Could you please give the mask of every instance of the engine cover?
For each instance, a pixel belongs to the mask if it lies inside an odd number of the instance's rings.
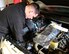
[[[50,41],[55,39],[61,31],[67,32],[68,30],[66,28],[62,28],[61,25],[54,22],[50,23],[44,30],[44,32],[43,30],[40,34],[36,34],[38,35],[33,39],[35,43],[40,45],[46,48],[48,48],[50,44]]]

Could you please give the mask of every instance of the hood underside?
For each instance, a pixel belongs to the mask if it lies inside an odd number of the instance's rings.
[[[69,24],[69,0],[38,0],[42,2],[37,2],[40,6],[40,7],[44,9],[42,11],[44,15],[49,15],[49,17],[53,19],[54,20],[62,22],[66,24]],[[53,16],[54,17],[52,17],[52,16]],[[51,16],[51,17],[50,17],[50,16]]]
[[[69,0],[39,0],[48,5],[58,5],[69,6]]]

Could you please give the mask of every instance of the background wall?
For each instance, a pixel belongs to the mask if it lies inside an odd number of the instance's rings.
[[[6,5],[8,2],[9,4],[14,2],[12,1],[14,0],[4,0]]]

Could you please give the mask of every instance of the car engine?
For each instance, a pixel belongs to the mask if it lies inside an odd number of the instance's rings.
[[[62,27],[61,24],[58,24],[54,22],[51,22],[40,34],[36,34],[38,35],[32,40],[35,42],[35,47],[38,52],[38,53],[42,54],[46,54],[45,53],[41,51],[45,48],[45,49],[49,49],[49,48],[54,50],[58,49],[63,51],[64,53],[64,50],[62,49],[66,48],[69,41],[68,42],[69,38],[68,36],[69,36],[68,32],[69,32],[67,28]],[[41,48],[38,47],[42,46],[41,47]],[[66,39],[66,37],[67,37],[67,38]]]

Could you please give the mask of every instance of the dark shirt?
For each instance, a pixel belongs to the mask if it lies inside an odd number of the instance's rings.
[[[10,6],[5,8],[4,10],[0,12],[0,38],[1,40],[2,36],[4,36],[9,33],[11,32],[11,35],[16,37],[16,41],[17,40],[23,41],[22,35],[23,37],[22,29],[24,28],[25,22],[25,8],[26,4],[22,3],[19,4],[14,5],[10,5]]]

